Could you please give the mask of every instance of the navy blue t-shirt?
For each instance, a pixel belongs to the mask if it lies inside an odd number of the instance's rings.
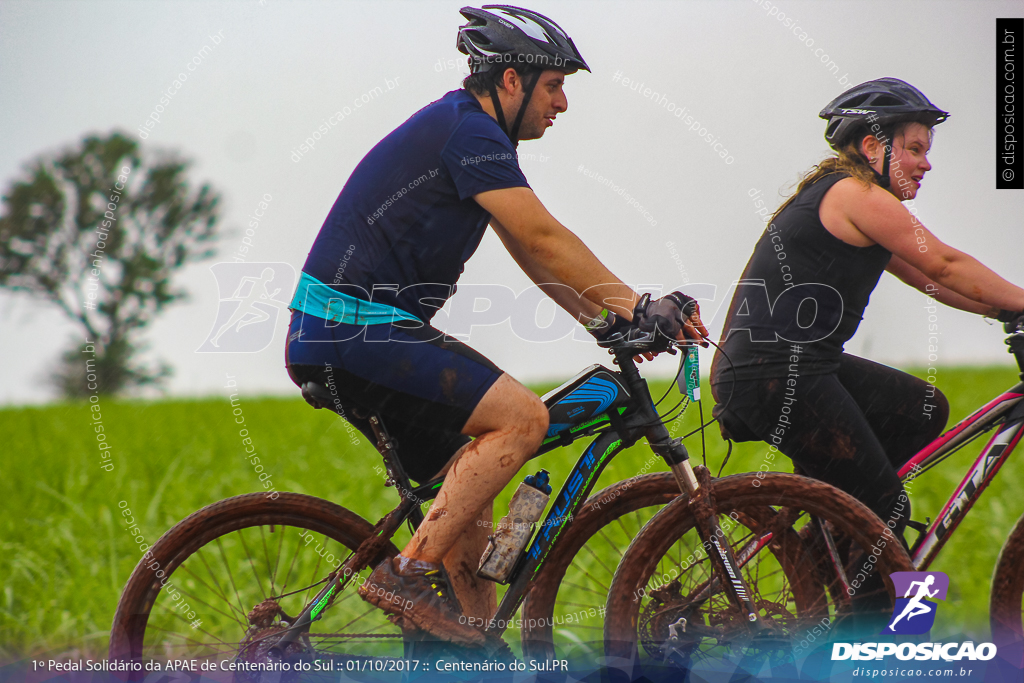
[[[335,202],[310,251],[302,270],[327,285],[352,284],[363,288],[374,302],[395,306],[427,322],[453,293],[465,263],[478,247],[491,216],[471,198],[487,190],[529,186],[517,160],[515,149],[495,120],[482,109],[474,96],[465,90],[454,90],[420,110],[376,145],[357,165]],[[345,287],[342,291],[352,296],[352,287]]]

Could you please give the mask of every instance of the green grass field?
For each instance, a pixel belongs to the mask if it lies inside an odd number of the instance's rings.
[[[263,490],[244,452],[227,397],[198,400],[171,400],[155,402],[102,401],[102,418],[113,456],[114,470],[103,471],[86,403],[0,410],[0,434],[8,445],[0,487],[4,513],[0,525],[0,577],[3,587],[0,609],[0,657],[9,660],[47,651],[76,650],[83,656],[103,655],[118,593],[140,557],[118,506],[128,504],[149,544],[191,512],[220,499],[242,493]],[[244,398],[240,404],[253,441],[276,489],[300,492],[328,499],[375,521],[398,499],[373,470],[380,457],[363,437],[354,445],[344,422],[330,412],[313,410],[298,398]],[[963,631],[987,638],[989,581],[1001,543],[1024,509],[1017,483],[1024,477],[1024,462],[1019,455],[1009,462],[933,567],[951,575],[950,599],[941,607],[934,635]],[[938,386],[950,399],[953,423],[1016,381],[1014,370],[1002,368],[940,368]],[[911,489],[915,520],[936,514],[981,445],[973,446],[922,477]],[[618,457],[601,477],[598,488],[636,474],[651,453],[640,444]],[[581,441],[572,448],[551,453],[535,463],[550,470],[557,490],[584,445]],[[725,473],[755,470],[762,461],[764,444],[739,444],[734,451]],[[716,473],[726,451],[716,426],[707,431],[708,463]],[[687,411],[677,434],[698,425],[696,405]],[[502,516],[518,477],[497,501],[496,518]],[[700,435],[686,441],[694,458],[700,461]],[[652,386],[657,397],[666,384]],[[552,386],[534,386],[539,394]],[[791,472],[788,459],[779,465]]]

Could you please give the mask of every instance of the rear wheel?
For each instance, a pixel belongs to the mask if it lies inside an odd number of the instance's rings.
[[[737,665],[752,666],[755,674],[767,658],[776,667],[791,666],[793,655],[822,643],[841,621],[854,619],[849,594],[829,558],[827,544],[815,542],[822,534],[815,516],[830,533],[839,563],[847,565],[846,575],[856,576],[870,550],[882,547],[874,564],[886,581],[872,596],[864,586],[851,587],[858,599],[871,602],[872,616],[890,616],[893,602],[889,572],[913,570],[910,560],[898,542],[877,543],[891,538],[885,525],[861,503],[831,486],[796,475],[770,474],[762,478],[746,473],[713,481],[713,494],[723,541],[731,544],[760,620],[760,630],[753,634],[746,614],[729,600],[707,554],[711,546],[698,538],[688,498],[680,497],[664,508],[636,537],[618,566],[610,590],[604,628],[605,654],[633,670],[666,666],[708,672],[734,671]]]
[[[137,565],[123,591],[114,617],[110,646],[110,660],[144,663],[150,660],[186,660],[211,661],[218,672],[220,660],[262,661],[269,647],[263,641],[288,625],[322,587],[323,580],[374,532],[371,524],[348,510],[325,500],[294,493],[281,493],[275,501],[258,492],[225,499],[197,511],[165,533]],[[311,633],[288,649],[288,654],[303,653],[311,658],[348,658],[401,657],[404,649],[401,633],[381,612],[357,597],[353,580],[312,626]],[[352,568],[365,576],[380,560],[399,551],[390,543],[363,567]],[[128,677],[140,681],[146,673],[144,668]]]

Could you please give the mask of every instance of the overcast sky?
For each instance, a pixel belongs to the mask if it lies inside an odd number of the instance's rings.
[[[749,195],[756,189],[776,204],[798,176],[828,153],[817,112],[849,85],[888,75],[910,81],[953,116],[936,130],[929,172],[915,202],[921,219],[939,238],[969,253],[1011,281],[1024,285],[1021,245],[1024,192],[994,189],[995,102],[995,17],[1020,15],[1020,2],[686,2],[542,2],[529,6],[554,19],[570,34],[592,69],[567,78],[568,109],[542,139],[520,145],[521,167],[544,204],[626,282],[677,288],[684,282],[716,284],[718,301],[701,305],[717,336],[725,311],[716,314],[763,228]],[[136,135],[165,90],[205,45],[212,47],[170,102],[142,146],[170,149],[194,160],[191,178],[210,182],[225,195],[221,256],[180,272],[174,281],[191,291],[191,301],[171,307],[145,334],[152,357],[162,357],[176,368],[168,389],[175,395],[219,394],[225,373],[235,375],[242,392],[296,393],[283,368],[284,315],[270,347],[254,354],[197,354],[217,316],[218,292],[210,266],[236,251],[249,216],[264,195],[273,197],[255,235],[248,261],[288,262],[298,271],[327,213],[355,165],[373,145],[420,108],[458,86],[467,66],[455,47],[459,2],[246,2],[3,2],[0,6],[0,178],[5,189],[34,156],[116,128]],[[5,292],[0,300],[0,403],[44,402],[53,396],[41,380],[67,344],[82,334],[49,304]],[[928,365],[925,297],[885,274],[847,351],[900,367]],[[470,343],[517,378],[561,380],[608,355],[572,338],[540,344],[518,340],[507,323],[473,330]],[[941,309],[939,364],[1009,363],[1000,329],[973,315]],[[531,284],[489,231],[460,283],[503,283],[518,292]],[[696,120],[728,150],[731,164],[660,104],[613,80],[616,74],[658,91]],[[327,118],[378,86],[383,92],[330,129],[297,163],[291,153]],[[580,169],[608,178],[644,206],[645,214]],[[671,374],[674,360],[666,357],[647,372]]]

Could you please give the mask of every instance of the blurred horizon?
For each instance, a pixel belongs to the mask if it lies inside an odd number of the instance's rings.
[[[887,2],[773,2],[774,15],[756,0],[674,2],[564,2],[545,0],[526,4],[561,24],[594,70],[566,78],[569,108],[543,138],[520,146],[521,166],[541,201],[625,283],[674,289],[704,283],[717,286],[717,299],[702,306],[717,340],[724,315],[715,315],[763,229],[752,194],[775,208],[800,175],[828,154],[818,110],[850,85],[893,75],[914,84],[952,117],[936,129],[929,172],[914,204],[921,221],[941,239],[970,254],[1015,284],[1024,284],[1024,264],[1013,248],[1020,240],[1024,193],[995,190],[995,17],[1019,15],[1019,2],[903,2],[897,14]],[[76,145],[84,136],[122,130],[149,151],[168,150],[194,161],[190,182],[209,182],[225,196],[217,258],[181,270],[172,281],[190,292],[190,301],[173,305],[144,333],[149,359],[162,358],[175,368],[166,393],[170,398],[213,396],[229,372],[245,394],[299,396],[284,370],[285,314],[279,312],[272,344],[257,353],[196,353],[215,323],[219,297],[211,265],[233,260],[253,211],[270,195],[245,262],[284,262],[298,271],[328,211],[355,165],[372,146],[421,107],[458,87],[468,68],[454,46],[462,2],[133,2],[114,0],[0,3],[0,126],[6,133],[0,164],[4,190],[38,155]],[[930,363],[927,298],[885,274],[847,351],[898,367],[1012,366],[1000,328],[969,314],[938,306],[939,351]],[[58,309],[22,294],[0,291],[1,406],[43,403],[56,396],[42,381],[66,346],[82,337]],[[570,337],[538,345],[518,338],[507,323],[473,329],[470,344],[525,384],[559,383],[591,363],[611,364],[607,353]],[[489,230],[459,284],[502,284],[520,293],[532,285]],[[649,87],[699,121],[712,143],[644,93]],[[651,377],[672,377],[678,359],[663,357],[641,368]],[[329,128],[311,149],[299,154],[300,146],[322,123]],[[157,122],[150,117],[169,87],[174,90]],[[540,307],[539,325],[551,319],[553,304]],[[734,161],[728,164],[711,145],[716,139]],[[711,352],[702,352],[702,368],[710,367]]]

